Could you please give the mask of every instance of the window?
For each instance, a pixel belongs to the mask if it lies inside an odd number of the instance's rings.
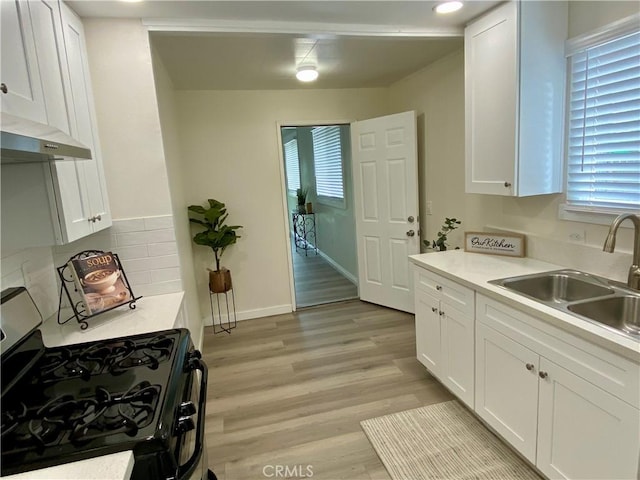
[[[329,199],[339,200],[339,203],[343,203],[344,197],[343,172],[341,137],[340,126],[326,126],[324,127],[317,127],[312,130],[316,192],[317,197]]]
[[[567,143],[567,204],[565,210],[589,212],[616,213],[640,209],[640,33],[635,26],[635,32],[630,32],[628,28],[608,29],[586,37],[569,41],[567,45],[569,60],[569,101]]]
[[[285,143],[284,148],[285,163],[286,167],[287,189],[295,194],[296,190],[300,187],[300,168],[299,164],[297,140],[293,139]]]

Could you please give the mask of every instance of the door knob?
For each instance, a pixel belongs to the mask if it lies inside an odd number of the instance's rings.
[[[410,237],[413,237],[415,235],[415,231],[414,230],[410,230],[406,232],[406,235]]]
[[[407,220],[408,220],[409,223],[413,223],[415,219],[414,218],[413,216],[409,216]]]

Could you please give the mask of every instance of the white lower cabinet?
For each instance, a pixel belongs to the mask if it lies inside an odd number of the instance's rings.
[[[474,318],[473,314],[474,294],[472,290],[445,279],[417,266],[414,272],[416,326],[416,347],[418,360],[429,369],[431,373],[465,403],[473,409],[474,395]]]
[[[539,371],[546,377],[540,380],[538,424],[538,447],[536,465],[548,478],[579,479],[637,479],[640,472],[638,464],[640,456],[640,411],[567,370],[542,357]]]
[[[640,411],[638,407],[637,377],[640,372],[638,365],[624,359],[563,332],[556,332],[538,320],[478,294],[476,313],[476,413],[549,478],[570,479],[638,479],[640,447]],[[608,382],[618,384],[618,397],[600,387]]]

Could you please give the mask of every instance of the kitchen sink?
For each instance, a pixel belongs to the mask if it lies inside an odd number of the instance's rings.
[[[589,278],[584,279],[580,277],[580,272],[552,272],[543,274],[533,275],[526,278],[510,280],[505,280],[502,285],[507,288],[541,301],[556,303],[569,302],[597,297],[614,293],[614,290],[606,286],[596,283]]]
[[[617,296],[578,303],[567,306],[568,310],[572,312],[633,335],[640,335],[640,296],[623,295],[625,296]]]
[[[640,293],[601,277],[575,270],[559,270],[549,272],[498,279],[489,282],[561,311],[578,317],[640,341]]]

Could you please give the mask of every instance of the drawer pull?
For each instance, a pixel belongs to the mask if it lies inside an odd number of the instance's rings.
[[[436,285],[436,290],[440,291],[442,290],[442,286],[438,285]]]
[[[445,312],[443,311],[439,311],[439,315],[442,316],[446,315],[445,314]]]
[[[540,371],[539,373],[539,377],[543,379],[547,378],[548,377],[548,373],[543,371]]]
[[[533,371],[534,367],[534,365],[529,363],[526,364],[526,369],[529,371]]]
[[[432,309],[432,313],[433,311],[434,313],[438,311],[438,309],[439,308],[435,307],[430,308]]]

